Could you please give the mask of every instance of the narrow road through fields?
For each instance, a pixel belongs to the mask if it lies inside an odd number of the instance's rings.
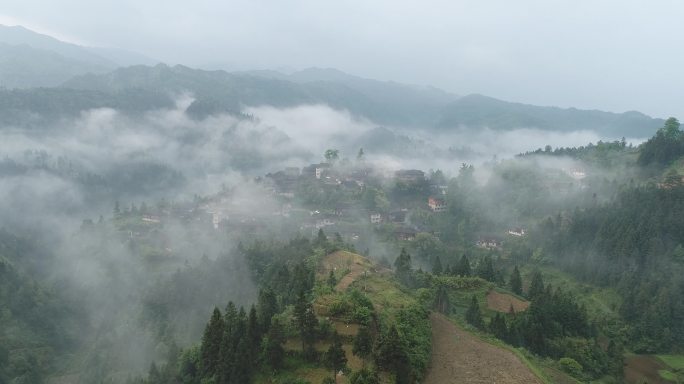
[[[423,382],[425,384],[460,384],[464,383],[489,384],[544,384],[514,353],[483,341],[465,331],[441,314],[433,313],[431,318],[433,341],[431,365]]]

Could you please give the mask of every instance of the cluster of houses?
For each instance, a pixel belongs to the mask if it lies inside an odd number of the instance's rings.
[[[483,249],[492,250],[496,250],[501,249],[503,243],[501,240],[494,238],[490,237],[488,238],[481,238],[476,242],[476,246]]]
[[[525,229],[518,227],[516,227],[516,228],[508,230],[508,234],[514,236],[518,237],[522,237],[526,234]]]
[[[157,224],[161,223],[161,219],[160,216],[156,215],[148,214],[143,214],[142,217],[142,221],[148,223]]]
[[[324,185],[333,186],[339,186],[353,190],[358,190],[364,187],[370,174],[373,169],[366,167],[356,168],[350,169],[333,167],[328,163],[317,163],[302,168],[300,173],[300,169],[296,167],[288,167],[283,170],[266,174],[264,178],[257,178],[257,181],[263,181],[264,186],[274,195],[290,198],[294,198],[298,183],[304,179],[311,179],[316,180]]]
[[[397,240],[404,241],[413,241],[419,231],[417,228],[408,224],[408,209],[401,209],[392,211],[385,215],[375,212],[369,213],[370,223],[375,224],[389,223],[394,225],[393,235]]]
[[[490,250],[497,250],[501,249],[503,245],[503,241],[499,237],[493,236],[488,237],[482,237],[478,239],[475,245],[480,248]],[[516,228],[509,229],[506,233],[511,236],[518,237],[522,237],[526,235],[525,229],[520,227],[514,227]]]
[[[372,212],[369,214],[370,222],[373,224],[380,224],[385,222],[397,224],[405,224],[407,220],[408,213],[408,209],[404,208],[396,210],[390,212],[386,215],[376,212]]]
[[[577,169],[572,169],[566,172],[570,175],[569,176],[576,180],[581,180],[585,178],[586,178],[587,175],[585,171],[581,169],[579,169],[575,168]]]
[[[145,212],[140,219],[146,224],[161,224],[167,216],[207,223],[207,227],[216,230],[235,230],[259,233],[278,216],[287,220],[287,225],[293,224],[301,230],[310,231],[313,235],[322,228],[328,233],[338,233],[346,239],[352,241],[359,240],[359,230],[357,219],[366,216],[371,225],[391,224],[392,235],[399,241],[414,241],[419,232],[429,232],[430,228],[419,228],[410,224],[409,210],[405,208],[396,209],[389,212],[366,212],[350,203],[336,205],[333,210],[294,208],[292,202],[300,182],[307,180],[314,180],[324,185],[334,185],[343,188],[362,190],[369,180],[373,170],[365,167],[344,169],[332,166],[328,163],[317,163],[303,168],[289,167],[257,179],[267,193],[280,198],[275,208],[246,209],[233,199],[229,192],[225,191],[203,201],[170,207],[165,211],[154,214]],[[448,187],[431,185],[434,195],[427,198],[427,208],[436,215],[449,210],[445,196]],[[419,170],[400,170],[388,175],[398,182],[407,183],[417,183],[426,181],[424,172]],[[503,241],[495,236],[479,238],[475,245],[481,248],[491,250],[501,249]],[[518,227],[507,230],[508,236],[521,237],[526,235],[525,229]]]
[[[290,198],[294,197],[299,182],[306,179],[315,180],[323,185],[335,186],[353,191],[361,191],[368,182],[371,175],[392,178],[398,182],[407,183],[419,183],[427,181],[424,171],[414,169],[400,170],[383,175],[375,174],[372,168],[364,166],[360,167],[336,167],[324,162],[310,165],[302,168],[300,173],[298,168],[288,168],[274,173],[270,173],[260,180],[272,195]],[[300,223],[300,229],[316,231],[325,228],[336,231],[341,230],[340,225],[343,217],[348,215],[354,208],[347,205],[338,205],[331,214],[322,210],[310,211],[308,217],[302,219]],[[398,209],[388,213],[372,212],[367,213],[370,223],[374,225],[388,223],[396,225],[395,235],[397,239],[412,241],[418,232],[415,228],[406,225],[408,209]],[[447,205],[443,197],[431,197],[428,201],[428,208],[435,213],[445,212]],[[435,192],[440,195],[446,195],[446,186],[436,186]],[[351,238],[358,237],[358,234],[350,233]]]

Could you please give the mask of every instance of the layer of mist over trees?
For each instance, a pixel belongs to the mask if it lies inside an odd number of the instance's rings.
[[[311,69],[287,75],[268,71],[233,73],[156,65],[111,69],[80,75],[54,88],[0,89],[0,383],[302,383],[301,372],[322,374],[324,382],[377,383],[422,381],[431,364],[431,316],[438,312],[476,335],[520,352],[529,364],[585,381],[621,382],[623,359],[631,354],[681,354],[684,347],[684,136],[676,119],[659,120],[635,112],[622,114],[513,104],[477,95],[461,97],[439,90],[359,78],[335,71]],[[523,309],[492,310],[486,300],[492,291],[524,302]]]

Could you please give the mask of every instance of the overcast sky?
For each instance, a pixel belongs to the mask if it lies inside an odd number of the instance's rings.
[[[3,0],[0,6],[0,24],[18,24],[79,43],[130,49],[170,63],[231,69],[333,67],[357,75],[378,79],[432,85],[460,94],[480,93],[508,100],[537,104],[618,111],[637,110],[659,117],[674,115],[684,119],[684,101],[680,95],[684,79],[684,0],[566,0],[451,0],[447,1],[357,0],[236,0],[115,0]]]

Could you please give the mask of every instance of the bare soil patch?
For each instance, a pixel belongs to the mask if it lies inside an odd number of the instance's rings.
[[[462,383],[489,384],[493,383],[502,384],[544,384],[541,380],[512,352],[485,342],[465,331],[441,314],[433,313],[431,317],[433,340],[432,358],[431,365],[423,382],[425,384],[451,384]]]
[[[495,290],[490,290],[486,297],[487,301],[488,308],[495,311],[507,313],[509,312],[511,306],[513,306],[515,313],[525,311],[529,307],[530,303],[527,301],[522,300],[512,295],[499,292]]]
[[[662,384],[673,383],[660,377],[658,370],[669,369],[666,365],[654,356],[644,355],[635,355],[627,358],[625,362],[624,375],[625,383],[630,384],[639,384],[643,383],[656,384]]]

